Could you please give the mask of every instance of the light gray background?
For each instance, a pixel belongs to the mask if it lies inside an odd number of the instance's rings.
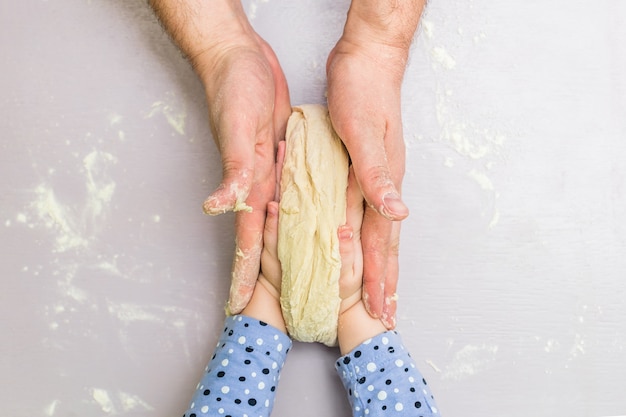
[[[503,2],[468,0],[431,2],[413,48],[404,86],[403,107],[408,158],[404,194],[412,212],[402,229],[399,329],[435,393],[444,417],[531,416],[600,417],[626,414],[626,293],[626,57],[626,1]],[[201,214],[201,202],[220,180],[220,162],[210,136],[202,87],[187,64],[162,31],[143,0],[24,0],[0,3],[0,241],[2,249],[0,307],[0,414],[8,416],[181,416],[214,346],[223,316],[233,240],[232,214],[212,219]],[[324,61],[342,28],[348,1],[244,0],[255,28],[274,46],[288,77],[293,104],[324,101]],[[297,344],[285,365],[274,416],[348,416],[350,412],[332,366],[337,351],[320,346]]]

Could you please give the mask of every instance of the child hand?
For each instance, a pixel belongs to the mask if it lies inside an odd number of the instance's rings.
[[[339,283],[340,289],[340,297],[342,300],[340,307],[340,314],[348,310],[357,303],[361,301],[363,269],[363,256],[360,237],[364,210],[364,200],[359,187],[352,167],[350,167],[348,180],[346,212],[346,224],[339,227],[338,232],[340,254],[342,263],[341,266]]]
[[[258,279],[258,283],[263,285],[277,299],[279,299],[280,293],[282,273],[277,251],[278,229],[278,213],[279,211],[278,202],[273,201],[268,203],[263,238],[263,249],[261,255],[261,270]]]
[[[264,321],[286,333],[285,325],[280,305],[280,295],[282,272],[277,252],[278,230],[278,216],[279,210],[278,201],[280,194],[279,184],[284,158],[285,141],[280,141],[278,147],[276,170],[277,183],[274,200],[268,203],[266,211],[266,217],[263,235],[263,248],[261,254],[261,267],[254,291],[249,303],[243,310],[242,314]]]
[[[339,227],[338,232],[340,251],[342,263],[339,281],[341,303],[338,321],[338,340],[341,353],[346,354],[367,339],[384,332],[386,329],[381,320],[371,317],[367,311],[362,297],[363,277],[363,255],[361,243],[361,227],[364,211],[362,195],[352,168],[350,168],[348,181],[347,196],[346,224]]]
[[[263,249],[261,255],[261,269],[259,274],[258,281],[265,286],[268,291],[279,300],[280,294],[282,272],[277,250],[278,230],[278,219],[280,195],[280,183],[285,154],[286,141],[280,141],[278,145],[275,168],[276,172],[276,178],[275,193],[273,201],[269,202],[267,207],[265,224],[263,236]]]

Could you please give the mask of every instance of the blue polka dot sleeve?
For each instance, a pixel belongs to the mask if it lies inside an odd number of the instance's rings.
[[[292,343],[288,336],[272,326],[246,316],[237,315],[225,318],[225,327],[211,359],[193,397],[189,408],[183,417],[232,416],[266,417],[270,415],[273,405],[280,372]]]
[[[394,331],[388,331],[364,342],[348,354],[340,358],[336,363],[336,368],[347,392],[352,408],[354,417],[403,416],[430,417],[434,416],[439,417],[439,412],[429,388],[408,352],[403,345],[399,335]]]

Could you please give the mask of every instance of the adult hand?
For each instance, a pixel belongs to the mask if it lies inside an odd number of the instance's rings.
[[[286,82],[275,55],[267,44],[257,37],[256,44],[231,48],[221,53],[212,70],[204,76],[210,112],[210,118],[214,136],[221,152],[223,169],[222,183],[204,202],[204,212],[214,215],[231,210],[237,211],[235,223],[236,244],[228,309],[231,314],[236,314],[244,308],[252,293],[258,272],[267,203],[272,200],[276,187],[274,165],[276,146],[279,140],[284,139],[286,123],[291,111]]]
[[[398,252],[400,223],[408,214],[408,209],[401,200],[400,192],[405,165],[405,149],[402,131],[401,108],[401,86],[410,44],[424,5],[424,0],[362,0],[351,5],[343,35],[329,55],[327,65],[329,113],[334,127],[348,149],[359,185],[367,203],[362,226],[362,245],[364,260],[363,297],[366,308],[372,317],[380,318],[389,329],[395,327],[396,293],[398,274]]]
[[[291,112],[287,83],[276,56],[270,47],[251,27],[240,3],[227,0],[206,1],[200,0],[149,0],[164,26],[190,60],[205,88],[213,137],[221,153],[223,171],[222,182],[204,203],[204,212],[214,215],[233,210],[237,212],[235,221],[236,243],[231,286],[227,311],[232,314],[239,313],[247,304],[252,294],[258,274],[267,204],[272,200],[276,187],[276,179],[274,167],[277,142],[284,138],[287,120]]]

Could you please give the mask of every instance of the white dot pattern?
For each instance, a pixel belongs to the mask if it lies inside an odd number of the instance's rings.
[[[408,352],[403,345],[399,335],[394,331],[389,331],[381,334],[360,345],[351,352],[338,360],[335,366],[347,391],[352,407],[354,417],[410,416],[423,417],[436,417],[440,416],[433,397],[425,380],[415,366]]]
[[[268,417],[273,406],[277,382],[287,354],[291,347],[291,341],[288,336],[263,322],[239,315],[227,318],[224,329],[204,376],[198,385],[189,408],[183,417],[200,417],[212,415],[221,415],[225,417],[248,416]]]
[[[277,382],[287,354],[291,347],[291,340],[284,334],[265,323],[243,316],[235,316],[226,319],[226,326],[203,378],[197,386],[191,405],[183,417],[198,417],[214,415],[253,417],[268,417],[273,407]],[[348,393],[354,417],[410,416],[425,417],[439,417],[439,413],[429,387],[405,349],[397,332],[389,331],[368,340],[337,361],[336,368]]]

